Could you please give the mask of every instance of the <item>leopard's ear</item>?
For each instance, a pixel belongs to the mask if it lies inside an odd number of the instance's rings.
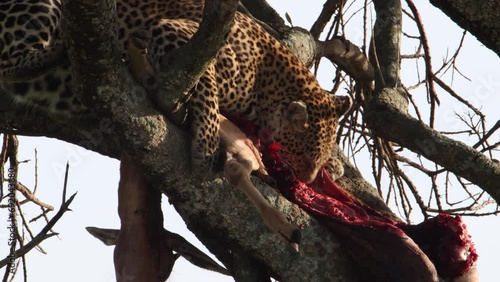
[[[294,130],[299,132],[305,130],[308,126],[307,119],[308,121],[307,107],[304,101],[291,101],[286,110],[285,117],[288,122],[288,125]]]

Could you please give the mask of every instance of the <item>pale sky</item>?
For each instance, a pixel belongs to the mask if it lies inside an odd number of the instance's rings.
[[[73,281],[77,282],[90,281],[102,282],[115,281],[112,253],[114,248],[105,246],[86,232],[85,226],[95,226],[105,228],[119,228],[119,220],[117,214],[118,161],[99,155],[60,141],[44,138],[20,138],[19,160],[33,160],[20,166],[19,180],[28,187],[33,187],[34,163],[34,148],[38,149],[38,187],[37,198],[58,208],[60,204],[65,162],[69,161],[71,165],[68,189],[68,196],[77,191],[79,192],[71,207],[73,212],[67,212],[54,228],[61,235],[47,240],[42,244],[47,256],[33,249],[27,257],[28,267],[28,276],[30,281]],[[500,61],[496,55],[482,46],[473,36],[468,35],[458,62],[461,71],[470,78],[470,82],[455,76],[453,87],[486,114],[490,127],[499,119],[500,115],[496,108],[500,103],[498,93],[500,89],[500,75],[497,69]],[[498,263],[497,258],[500,251],[500,220],[496,217],[464,218],[479,253],[478,269],[482,281],[496,281]],[[459,28],[438,10],[425,1],[416,1],[427,29],[435,68],[439,65],[447,54],[453,53],[462,33]],[[294,25],[309,28],[318,15],[324,1],[309,1],[306,6],[303,1],[297,0],[282,1],[272,0],[271,3],[282,16],[286,11],[291,16]],[[233,280],[224,276],[195,267],[181,257],[176,263],[169,281],[196,281],[213,282]],[[455,111],[462,112],[464,107],[449,99],[446,93],[440,92],[443,107],[438,109],[436,128],[451,130],[456,128],[458,124],[452,115]],[[182,235],[188,240],[202,249],[207,251],[186,228],[184,223],[164,197],[163,205],[166,228]],[[320,71],[319,79],[325,89],[330,89],[334,71],[328,62],[323,62]],[[403,63],[402,77],[404,83],[410,83],[416,80],[414,61]],[[362,31],[354,23],[349,26],[348,39],[360,46]],[[371,161],[367,159],[366,163],[358,163],[366,179],[372,182],[370,167]],[[25,209],[27,219],[38,215],[39,209]],[[9,234],[5,228],[0,228],[0,242],[5,242]],[[427,180],[415,175],[412,181],[428,185]],[[1,243],[0,248],[0,256],[4,257],[8,252],[5,244]],[[411,45],[403,45],[403,53],[408,54],[414,50]],[[415,30],[408,27],[410,23],[405,21],[405,30],[416,36]],[[32,227],[35,234],[43,225],[33,223]],[[495,141],[500,140],[500,134],[498,131],[490,140]],[[0,222],[6,222],[6,212],[1,212]],[[23,281],[21,271],[14,281]],[[425,93],[419,96],[415,93],[416,99],[425,99]],[[418,66],[423,71],[423,63]],[[414,220],[418,222],[418,215]]]

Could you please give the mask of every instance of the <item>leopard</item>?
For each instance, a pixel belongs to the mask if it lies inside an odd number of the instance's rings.
[[[193,169],[202,172],[210,171],[219,150],[220,140],[219,131],[220,125],[219,114],[241,116],[253,122],[260,128],[272,133],[272,138],[280,144],[280,158],[297,179],[305,183],[311,183],[328,160],[334,148],[339,118],[348,111],[353,101],[347,96],[333,95],[322,88],[313,74],[294,54],[249,17],[236,11],[232,26],[221,49],[193,87],[189,90],[187,103],[189,127],[192,135],[191,156]],[[88,110],[71,91],[71,63],[65,59],[65,49],[60,26],[62,16],[60,0],[5,0],[0,6],[0,87],[19,101],[32,104],[50,111],[70,114],[77,114]],[[151,38],[138,40],[146,45],[148,60],[154,65],[173,49],[182,47],[196,33],[203,16],[204,0],[116,0],[117,26],[117,37],[125,65],[129,60],[126,46],[143,31],[147,31]]]

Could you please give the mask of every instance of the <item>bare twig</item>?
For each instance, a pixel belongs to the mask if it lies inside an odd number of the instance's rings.
[[[498,120],[493,126],[477,143],[472,146],[473,148],[477,148],[487,140],[494,132],[500,128],[500,120]],[[495,148],[497,146],[491,146],[491,149]],[[482,150],[486,150],[486,147],[485,149]],[[495,143],[498,144],[498,143],[499,142]]]
[[[6,134],[3,135],[3,140],[2,149],[0,153],[0,201],[3,197],[3,191],[4,175],[5,175],[4,170],[4,165],[7,161],[8,135]]]
[[[37,205],[50,211],[54,210],[54,207],[41,201],[35,196],[33,192],[30,191],[28,187],[27,187],[21,183],[18,183],[15,189],[22,193],[26,200],[30,201]],[[21,204],[23,204],[27,201],[22,201]]]
[[[35,157],[34,174],[35,179],[34,181],[33,196],[36,192],[38,187],[38,152],[36,148],[35,147],[34,154],[35,152]]]
[[[472,110],[479,116],[484,119],[484,114],[479,110],[475,107],[468,101],[463,98],[458,94],[449,86],[436,76],[434,75],[433,74],[432,78],[441,88],[447,92],[453,97],[465,105]]]
[[[45,240],[53,236],[58,235],[57,233],[48,233],[58,221],[62,217],[66,211],[70,210],[69,207],[75,197],[77,193],[74,193],[67,201],[65,197],[67,189],[67,177],[69,168],[68,164],[65,175],[65,184],[63,188],[63,200],[61,205],[58,211],[45,227],[28,243],[21,248],[15,251],[14,255],[15,259],[25,255],[25,254]],[[9,263],[10,258],[8,257],[0,261],[0,269]]]
[[[29,227],[29,225],[26,219],[19,203],[20,202],[16,202],[16,206],[18,207],[19,212],[19,216],[21,217],[23,229],[23,235],[25,229],[28,233],[31,239],[33,239],[34,238],[33,233]],[[23,247],[24,241],[24,237],[23,239],[20,235],[18,239],[20,243],[20,247]],[[44,254],[46,254],[45,250],[39,246],[35,247],[41,252]]]
[[[434,126],[434,122],[435,110],[436,102],[439,106],[440,102],[438,98],[437,93],[434,87],[433,77],[434,77],[433,73],[431,55],[429,44],[425,30],[423,25],[423,21],[420,16],[420,14],[412,0],[406,0],[407,3],[414,16],[415,21],[420,34],[421,41],[423,46],[425,56],[424,57],[426,68],[426,81],[431,104],[431,108],[429,125],[432,129]]]

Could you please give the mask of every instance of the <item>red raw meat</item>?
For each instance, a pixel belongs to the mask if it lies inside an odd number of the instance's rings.
[[[260,130],[251,122],[243,118],[233,118],[232,119],[255,143],[262,153],[262,159],[270,176],[275,179],[278,191],[289,200],[315,216],[322,222],[331,228],[341,237],[345,240],[352,257],[360,266],[368,269],[371,273],[371,282],[375,276],[377,281],[406,281],[405,277],[414,281],[425,281],[433,276],[433,266],[428,262],[429,258],[436,268],[440,277],[450,279],[461,276],[469,270],[477,260],[478,256],[465,225],[459,216],[440,214],[417,225],[411,225],[384,216],[375,210],[364,205],[357,199],[346,192],[332,181],[324,169],[320,170],[316,179],[309,186],[299,181],[294,177],[292,172],[281,163],[279,156],[280,145],[272,141],[272,137],[268,131]],[[395,264],[408,265],[408,268],[398,269]]]

